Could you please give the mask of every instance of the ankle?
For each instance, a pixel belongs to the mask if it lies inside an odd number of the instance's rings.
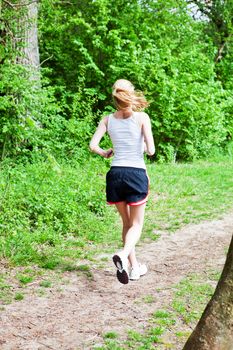
[[[134,262],[136,263],[131,264],[131,268],[134,270],[135,270],[139,269],[139,263],[138,262]]]
[[[124,249],[118,252],[122,257],[124,257],[126,259],[128,259],[129,255],[128,251]]]

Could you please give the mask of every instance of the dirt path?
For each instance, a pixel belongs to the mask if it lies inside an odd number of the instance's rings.
[[[64,350],[93,349],[94,344],[103,344],[101,334],[112,330],[125,337],[128,329],[142,330],[150,316],[157,309],[168,304],[172,296],[171,287],[189,273],[200,272],[211,269],[220,270],[225,260],[225,250],[228,246],[233,232],[233,216],[231,212],[219,220],[193,225],[189,225],[171,235],[164,233],[158,241],[152,243],[139,246],[138,251],[139,257],[149,265],[149,273],[137,282],[132,282],[125,286],[120,284],[115,277],[115,270],[110,261],[106,263],[106,267],[98,269],[97,265],[93,264],[91,268],[94,278],[90,279],[83,276],[77,276],[77,272],[66,273],[66,277],[69,278],[69,284],[63,285],[63,289],[51,288],[45,297],[34,294],[32,285],[31,291],[23,301],[10,304],[6,306],[4,311],[0,311],[0,350],[45,350],[49,349]],[[141,301],[148,295],[154,295],[154,302],[149,304]]]

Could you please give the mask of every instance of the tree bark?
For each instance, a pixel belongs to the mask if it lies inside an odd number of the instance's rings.
[[[38,32],[37,26],[38,18],[38,0],[19,0],[12,2],[9,0],[0,0],[0,15],[2,10],[2,1],[5,8],[10,8],[12,12],[12,19],[7,21],[7,27],[6,36],[10,36],[11,47],[13,52],[17,53],[15,57],[14,62],[25,66],[32,71],[32,79],[38,80],[39,78],[40,59],[39,55]]]
[[[228,252],[224,268],[214,294],[209,303],[208,303],[204,312],[196,327],[184,346],[183,350],[233,350],[233,235]]]
[[[21,41],[18,46],[19,50],[19,54],[17,58],[17,63],[27,66],[31,71],[31,80],[39,80],[39,73],[40,61],[39,57],[38,34],[37,24],[38,14],[38,5],[37,1],[29,2],[25,3],[25,0],[20,0],[18,4],[19,7],[22,12],[22,16],[20,16],[18,24],[18,31],[20,38],[21,36]]]

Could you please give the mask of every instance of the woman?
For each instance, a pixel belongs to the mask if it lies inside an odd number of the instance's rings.
[[[106,158],[114,157],[109,171],[106,177],[106,185],[107,203],[115,205],[122,219],[123,224],[122,237],[124,245],[122,250],[113,256],[113,261],[117,269],[117,278],[122,284],[127,284],[129,280],[137,280],[148,271],[146,265],[138,263],[135,252],[135,246],[141,235],[144,219],[144,213],[148,195],[149,183],[144,160],[144,152],[151,156],[155,151],[154,143],[149,115],[140,111],[149,105],[142,93],[135,91],[134,87],[130,81],[123,79],[115,81],[112,94],[117,110],[113,113],[103,118],[99,124],[94,135],[90,143],[90,150]],[[106,131],[109,135],[113,145],[113,149],[104,150],[98,146]],[[130,265],[130,270],[128,270],[128,262]]]

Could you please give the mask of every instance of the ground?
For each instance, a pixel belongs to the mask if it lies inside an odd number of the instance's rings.
[[[160,238],[156,242],[141,243],[138,248],[139,259],[147,264],[149,269],[148,274],[137,281],[131,282],[127,285],[120,284],[115,277],[115,269],[111,261],[111,256],[99,256],[96,261],[89,263],[90,270],[80,274],[76,271],[63,273],[62,279],[46,289],[46,293],[38,294],[39,286],[37,280],[27,286],[27,293],[24,299],[4,306],[0,312],[0,350],[44,350],[48,349],[61,350],[93,349],[103,343],[102,335],[113,331],[124,339],[129,329],[141,331],[145,328],[152,313],[168,304],[171,300],[173,291],[172,287],[190,273],[204,272],[211,269],[222,270],[233,230],[233,215],[230,213],[215,221],[208,221],[198,224],[190,224],[171,234],[161,232]],[[175,344],[174,350],[181,350],[183,343]],[[153,302],[148,303],[144,302],[147,296],[153,297]]]

